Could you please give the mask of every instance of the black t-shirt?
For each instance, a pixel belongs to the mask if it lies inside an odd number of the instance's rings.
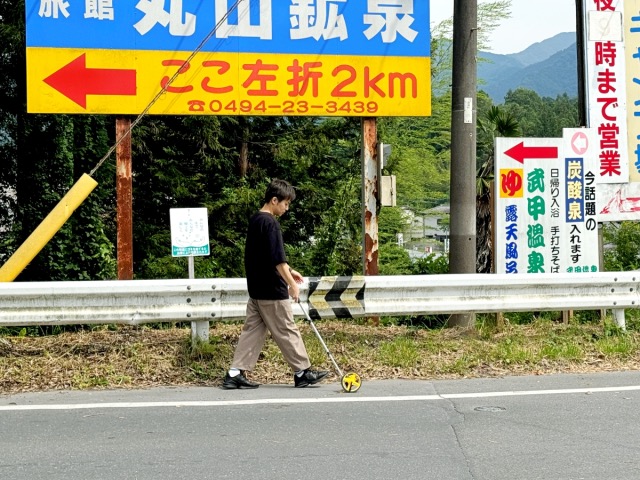
[[[258,212],[250,217],[245,248],[245,267],[249,296],[254,299],[267,300],[280,300],[289,298],[288,288],[287,284],[277,271],[276,266],[287,261],[284,250],[282,235],[279,223],[274,216],[266,212]]]

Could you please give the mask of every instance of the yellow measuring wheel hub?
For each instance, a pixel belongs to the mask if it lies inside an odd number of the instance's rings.
[[[353,372],[349,372],[343,376],[341,382],[343,390],[348,393],[354,393],[359,390],[361,384],[361,380],[358,374]]]

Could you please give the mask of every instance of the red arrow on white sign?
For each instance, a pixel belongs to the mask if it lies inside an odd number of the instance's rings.
[[[524,142],[520,142],[520,143],[505,151],[504,154],[523,164],[525,159],[558,159],[558,147],[528,147],[524,146]]]

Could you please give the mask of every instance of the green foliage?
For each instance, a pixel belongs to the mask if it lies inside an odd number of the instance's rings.
[[[605,271],[628,271],[640,269],[640,224],[636,222],[625,221],[620,223],[609,223],[605,224],[603,233],[605,245],[613,247],[604,249]]]
[[[397,175],[397,198],[398,204],[418,212],[447,202],[449,187],[450,144],[451,140],[450,128],[451,108],[451,98],[448,94],[432,99],[432,117],[408,117],[386,118],[380,120],[380,137],[383,142],[392,145],[392,154],[385,168],[386,174]]]
[[[379,240],[380,244],[397,243],[397,234],[404,232],[411,225],[405,214],[399,207],[381,207],[378,217],[379,221],[379,226],[378,230]]]
[[[580,127],[579,122],[578,102],[577,98],[569,98],[566,94],[560,95],[555,99],[547,97],[541,97],[534,91],[523,88],[517,88],[516,90],[510,91],[505,95],[504,108],[513,116],[520,126],[524,137],[562,137],[562,128]]]
[[[26,60],[24,2],[20,0],[15,2],[0,2],[0,163],[4,166],[0,171],[0,231],[2,235],[0,246],[0,262],[4,262],[32,232],[82,174],[89,171],[93,164],[108,148],[113,138],[107,131],[108,118],[96,116],[26,115]],[[97,172],[98,187],[59,232],[18,278],[20,280],[107,279],[115,276],[115,255],[113,243],[113,174]]]
[[[432,90],[437,95],[442,95],[450,90],[451,81],[453,50],[452,52],[453,18],[449,18],[431,27],[431,34]],[[477,14],[478,22],[478,50],[486,50],[493,31],[500,25],[503,20],[510,18],[512,0],[495,0],[477,4]]]
[[[315,196],[321,204],[326,205],[327,211],[317,211],[318,218],[315,226],[308,226],[311,230],[311,243],[299,242],[291,246],[288,252],[291,262],[300,271],[310,276],[335,275],[351,275],[361,273],[362,267],[361,228],[360,223],[361,210],[360,195],[360,179],[354,175],[350,175],[347,179],[337,181],[335,193],[333,198],[327,197],[325,193],[319,191],[316,185],[306,184],[310,197]]]
[[[479,166],[478,171],[478,180],[481,181],[478,185],[477,192],[482,193],[488,189],[488,185],[487,180],[493,178],[493,171],[494,145],[496,137],[519,137],[522,133],[518,122],[511,113],[499,106],[488,105],[486,111],[481,111],[478,120],[478,147],[477,158]]]
[[[448,257],[443,255],[437,255],[432,253],[423,258],[417,260],[413,265],[412,270],[412,274],[419,275],[444,274],[449,273],[449,266]]]
[[[13,217],[10,235],[5,244],[7,248],[0,257],[6,258],[26,239],[83,173],[89,170],[87,155],[97,157],[99,151],[108,149],[109,138],[105,128],[105,120],[97,117],[74,117],[59,115],[55,116],[24,116],[25,131],[15,133],[11,140],[17,153],[15,193],[15,204],[6,216]],[[113,211],[113,176],[97,175],[99,186],[20,276],[18,280],[82,280],[115,278],[115,249],[109,238],[114,224],[111,215]]]
[[[379,244],[379,275],[405,275],[410,274],[412,267],[412,262],[406,250],[394,243]]]

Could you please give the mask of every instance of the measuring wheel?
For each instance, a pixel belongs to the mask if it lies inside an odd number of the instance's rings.
[[[347,393],[353,393],[357,392],[360,388],[362,383],[360,377],[357,373],[353,372],[349,372],[342,376],[341,381],[342,389]]]

